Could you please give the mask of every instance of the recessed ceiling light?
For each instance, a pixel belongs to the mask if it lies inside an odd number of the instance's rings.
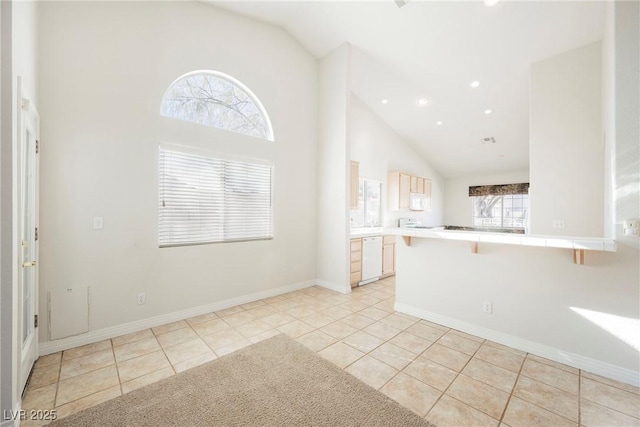
[[[469,85],[473,88],[476,88],[480,86],[480,82],[478,81],[474,81]]]
[[[383,99],[380,101],[384,104],[387,104],[389,102],[388,99]]]
[[[442,121],[438,121],[435,123],[439,126],[443,125],[443,122]]]
[[[492,7],[499,3],[501,1],[499,0],[483,0],[485,6],[488,7]]]
[[[428,99],[423,97],[424,98],[420,98],[417,100],[417,104],[420,106],[426,106],[428,103],[429,102]]]
[[[488,115],[492,113],[492,110],[491,109],[488,109],[484,110],[484,112],[487,116]]]

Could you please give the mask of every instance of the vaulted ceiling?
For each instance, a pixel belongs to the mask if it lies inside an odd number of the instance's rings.
[[[343,2],[339,1],[263,1],[211,2],[216,6],[281,26],[319,59],[346,41],[353,46],[352,91],[424,156],[427,160],[446,177],[527,169],[529,156],[529,77],[531,64],[571,49],[601,40],[603,34],[605,7],[603,1],[503,1],[492,7],[486,7],[482,1],[411,1],[401,8],[392,0]],[[422,96],[429,101],[422,107],[416,102]],[[485,137],[494,137],[496,142],[482,143]],[[475,89],[469,86],[474,80],[480,83]]]

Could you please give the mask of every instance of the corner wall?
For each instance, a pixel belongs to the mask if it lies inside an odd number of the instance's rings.
[[[319,130],[318,163],[318,221],[317,225],[318,243],[317,276],[321,285],[344,293],[350,292],[348,264],[349,206],[349,110],[348,100],[349,92],[350,45],[344,44],[319,61]]]
[[[426,212],[403,211],[385,211],[384,216],[385,222],[384,226],[391,227],[398,227],[397,219],[401,217],[411,217],[425,225],[434,226],[442,225],[444,192],[444,179],[430,164],[389,126],[366,106],[362,100],[352,94],[349,105],[350,159],[360,162],[360,176],[364,178],[383,182],[383,207],[387,208],[387,173],[393,171],[400,171],[430,179],[432,184],[431,211]]]
[[[530,222],[531,234],[594,237],[602,237],[604,233],[604,152],[602,137],[602,48],[599,42],[569,51],[532,65],[530,91],[530,165],[531,183],[529,195],[531,211]],[[564,229],[553,228],[553,220],[564,220]]]
[[[316,278],[317,166],[317,60],[281,29],[198,2],[44,2],[40,4],[41,90],[41,313],[47,313],[47,293],[53,290],[90,286],[90,333],[190,309],[254,294],[263,294],[292,285],[308,284]],[[159,248],[157,231],[158,211],[157,159],[159,142],[207,145],[211,151],[268,159],[274,163],[274,240]],[[193,70],[214,70],[229,74],[250,88],[266,108],[274,127],[275,143],[160,117],[160,103],[166,89],[177,78]],[[93,230],[92,217],[104,217],[104,229]],[[146,305],[137,305],[136,294],[146,292]],[[41,341],[48,341],[47,322],[42,322]]]
[[[640,3],[620,1],[612,5],[612,14],[606,25],[613,25],[604,33],[615,36],[613,40],[605,40],[605,55],[611,68],[604,83],[610,98],[604,105],[604,117],[612,118],[607,127],[616,138],[605,146],[608,152],[600,156],[601,168],[606,158],[610,159],[612,177],[609,181],[613,187],[606,190],[616,208],[614,217],[617,252],[587,252],[585,265],[573,265],[570,250],[480,243],[478,253],[472,254],[466,242],[414,240],[409,248],[401,242],[396,246],[397,266],[397,303],[400,310],[508,345],[634,385],[640,385],[640,285],[640,238],[621,236],[621,220],[640,217],[640,107],[637,95],[639,93],[640,55],[638,36],[640,32]],[[545,163],[531,162],[532,177],[546,174]],[[493,315],[482,314],[482,301],[493,301]],[[559,188],[572,188],[572,176],[565,181],[559,177],[554,184]],[[596,216],[605,211],[602,204],[594,208]],[[569,173],[575,165],[572,161],[566,168]]]

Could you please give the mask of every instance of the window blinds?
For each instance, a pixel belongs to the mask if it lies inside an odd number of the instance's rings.
[[[159,247],[182,245],[262,239],[273,238],[272,177],[272,165],[227,160],[172,150],[160,146],[159,165]]]

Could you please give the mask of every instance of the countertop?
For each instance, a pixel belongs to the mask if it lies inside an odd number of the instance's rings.
[[[446,230],[442,227],[429,228],[431,229],[409,228],[385,228],[382,234],[410,237],[455,240],[478,242],[496,243],[529,246],[591,250],[612,252],[616,252],[616,244],[613,239],[589,237],[569,236],[551,236],[507,233],[493,232]]]
[[[384,230],[387,230],[380,227],[363,227],[361,228],[352,228],[350,232],[350,237],[355,238],[363,237],[378,236],[385,234]]]

